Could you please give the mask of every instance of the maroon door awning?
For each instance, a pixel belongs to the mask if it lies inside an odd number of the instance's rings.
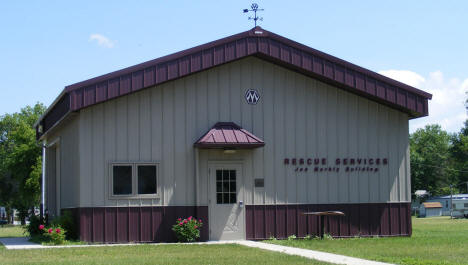
[[[256,148],[264,146],[265,144],[261,139],[244,129],[232,122],[218,122],[205,134],[194,144],[195,147],[202,148],[228,148],[245,149]]]

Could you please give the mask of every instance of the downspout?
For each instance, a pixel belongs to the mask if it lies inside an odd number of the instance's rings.
[[[44,205],[45,207],[46,201],[45,193],[46,171],[46,142],[44,141],[42,145],[42,176],[41,198],[40,211],[40,215],[41,223],[44,219],[45,211]]]

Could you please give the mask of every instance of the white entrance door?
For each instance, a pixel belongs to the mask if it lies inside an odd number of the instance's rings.
[[[210,229],[210,240],[230,240],[245,239],[245,229],[243,183],[242,168],[241,164],[214,164],[210,166],[209,175],[209,181]]]

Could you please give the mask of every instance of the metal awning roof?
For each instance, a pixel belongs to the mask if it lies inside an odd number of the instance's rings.
[[[227,148],[248,149],[261,147],[266,144],[259,138],[236,124],[232,122],[218,122],[194,144],[195,147],[202,148]]]

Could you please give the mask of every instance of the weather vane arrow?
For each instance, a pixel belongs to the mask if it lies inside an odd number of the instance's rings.
[[[254,24],[256,28],[257,25],[257,20],[263,21],[263,17],[258,17],[257,15],[257,11],[264,11],[264,9],[260,9],[258,8],[258,4],[254,3],[252,3],[250,11],[249,9],[245,9],[244,8],[243,13],[254,12],[254,17],[248,17],[249,20],[254,20]]]

